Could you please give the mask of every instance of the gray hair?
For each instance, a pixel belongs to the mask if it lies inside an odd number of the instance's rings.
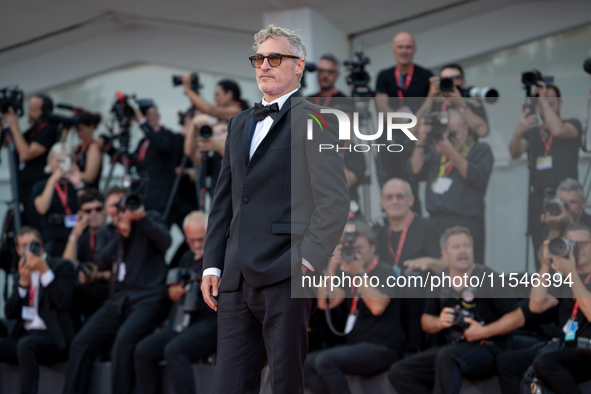
[[[568,192],[573,191],[577,191],[581,196],[582,197],[584,196],[584,192],[583,187],[578,180],[571,178],[566,178],[560,182],[557,188],[557,193],[560,191]]]
[[[440,238],[440,248],[443,250],[447,248],[448,239],[453,235],[462,234],[466,234],[469,238],[472,245],[473,245],[473,238],[470,231],[467,227],[459,226],[454,226],[445,230]]]
[[[185,216],[185,217],[183,221],[182,228],[184,231],[190,222],[201,220],[204,224],[206,228],[207,226],[207,221],[208,217],[207,216],[204,212],[195,210],[191,212]]]
[[[291,48],[292,55],[305,59],[306,53],[306,48],[302,41],[301,36],[292,30],[275,26],[272,24],[265,29],[263,29],[254,35],[254,43],[253,48],[256,52],[261,43],[270,38],[281,37],[287,38]]]

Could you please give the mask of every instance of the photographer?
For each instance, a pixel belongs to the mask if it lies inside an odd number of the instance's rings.
[[[58,138],[56,125],[46,120],[53,110],[53,102],[47,95],[38,94],[29,99],[27,114],[30,127],[25,133],[21,132],[18,121],[13,109],[9,107],[8,112],[2,114],[3,121],[10,129],[20,161],[19,168],[19,193],[25,216],[25,223],[34,224],[35,216],[32,204],[31,192],[33,185],[39,181],[47,179],[44,169],[50,149],[56,143]]]
[[[108,239],[107,244],[102,243],[104,237],[98,237],[95,256],[95,261],[99,267],[107,267],[113,262],[111,286],[109,297],[103,305],[83,327],[72,343],[64,389],[64,393],[88,392],[93,362],[109,343],[114,342],[111,354],[112,380],[112,394],[131,393],[135,382],[134,376],[133,355],[135,345],[148,334],[152,332],[165,317],[169,307],[168,292],[165,285],[166,267],[164,255],[171,242],[171,238],[163,221],[158,213],[151,211],[147,212],[136,196],[130,195],[120,200],[117,206],[119,210],[116,222],[115,236]]]
[[[136,116],[139,120],[139,125],[144,134],[144,138],[139,143],[136,151],[133,156],[136,168],[143,182],[148,182],[143,186],[144,194],[144,204],[147,210],[154,210],[162,214],[165,209],[168,198],[174,182],[175,169],[178,160],[170,159],[178,153],[175,152],[174,133],[160,124],[160,115],[156,106],[151,100],[146,100],[149,106],[140,106],[139,111],[136,110]]]
[[[381,205],[387,216],[387,221],[378,233],[378,253],[382,262],[392,266],[396,275],[422,275],[429,271],[439,275],[447,266],[445,260],[440,258],[441,254],[438,242],[440,235],[436,225],[429,219],[416,214],[411,210],[414,200],[410,185],[402,179],[394,178],[386,182],[382,189]],[[414,352],[422,348],[424,335],[420,327],[420,318],[426,302],[420,289],[406,288],[402,306],[403,325],[405,332],[407,349]]]
[[[85,185],[85,189],[94,189],[99,190],[99,184],[102,167],[102,151],[99,145],[93,138],[93,134],[101,120],[101,115],[87,112],[83,112],[80,116],[80,121],[77,127],[77,134],[81,143],[73,148],[75,156],[75,162],[78,166],[81,172],[81,178]]]
[[[335,84],[340,75],[339,68],[339,61],[333,54],[326,54],[321,57],[316,69],[318,84],[320,88],[319,92],[311,96],[313,103],[326,107],[330,107],[331,99],[334,97],[348,97],[336,88]]]
[[[73,263],[78,272],[78,282],[76,286],[73,307],[75,322],[78,330],[83,322],[87,321],[94,312],[100,308],[108,296],[109,288],[108,283],[111,276],[110,269],[99,271],[98,266],[94,263],[95,259],[96,244],[99,227],[105,224],[104,201],[103,195],[93,188],[85,191],[78,197],[78,206],[77,221],[69,235],[63,257]]]
[[[458,64],[453,63],[443,66],[440,70],[438,78],[434,76],[429,79],[430,81],[429,91],[427,95],[428,99],[424,101],[421,107],[417,112],[417,117],[424,117],[433,112],[445,112],[447,108],[452,108],[461,113],[464,117],[468,125],[471,132],[475,138],[482,137],[486,137],[489,133],[488,120],[484,106],[481,99],[465,98],[462,93],[466,88],[467,83],[464,76],[463,68]],[[445,84],[445,79],[454,83],[448,91],[442,91],[442,84]]]
[[[347,335],[345,345],[309,354],[305,361],[304,372],[306,386],[312,393],[349,393],[350,391],[345,375],[373,375],[384,371],[394,362],[401,358],[404,341],[404,336],[401,324],[401,303],[399,291],[394,287],[387,286],[376,288],[364,284],[360,287],[338,287],[327,297],[329,289],[321,287],[318,294],[318,305],[321,310],[332,309],[344,303],[350,311],[345,331]],[[387,277],[392,274],[391,266],[381,263],[376,253],[377,237],[375,233],[367,224],[360,222],[350,222],[345,228],[345,232],[330,261],[326,274],[330,276],[346,274],[352,278],[372,276],[379,277],[381,283],[386,283]]]
[[[461,389],[461,378],[484,379],[494,375],[495,358],[497,354],[506,348],[509,333],[522,326],[525,320],[522,311],[517,305],[517,300],[512,298],[486,298],[493,296],[495,289],[488,286],[486,282],[477,289],[460,287],[442,286],[436,289],[435,298],[428,298],[421,321],[422,327],[426,333],[439,335],[441,345],[405,359],[393,365],[389,370],[388,378],[398,393],[459,393]],[[458,226],[450,228],[444,232],[440,240],[441,252],[449,267],[445,272],[454,282],[454,278],[468,276],[480,276],[493,270],[474,263],[473,244],[470,232],[467,228]]]
[[[84,187],[78,167],[73,161],[73,155],[70,147],[64,143],[57,143],[51,149],[48,156],[48,160],[45,171],[52,174],[47,181],[39,181],[33,187],[31,196],[34,200],[34,207],[37,213],[41,218],[41,233],[46,244],[46,250],[51,255],[62,256],[70,231],[75,226],[77,219],[76,214],[78,210],[77,191]]]
[[[0,338],[0,361],[19,365],[19,381],[20,393],[36,393],[38,388],[39,372],[39,364],[49,365],[66,360],[68,346],[74,335],[69,309],[74,291],[75,275],[71,264],[63,259],[48,257],[44,249],[40,234],[33,228],[26,226],[17,231],[16,251],[20,258],[12,292],[6,303],[5,310],[6,318],[17,320],[8,338]]]
[[[567,230],[565,238],[575,245],[566,255],[560,256],[552,253],[549,247],[549,241],[544,241],[543,248],[542,264],[538,272],[540,276],[554,274],[553,270],[562,274],[565,279],[569,274],[572,279],[572,286],[565,284],[561,287],[546,287],[540,283],[531,289],[529,307],[533,313],[542,313],[558,305],[559,311],[559,319],[558,326],[562,328],[565,334],[563,338],[557,338],[542,346],[506,352],[498,357],[497,364],[501,385],[505,394],[519,392],[522,386],[530,387],[531,379],[522,381],[523,375],[531,364],[536,378],[555,393],[581,393],[577,384],[590,379],[589,372],[591,368],[591,346],[585,349],[577,349],[577,341],[588,341],[591,335],[591,229],[581,225],[574,225]]]
[[[203,250],[207,224],[205,214],[195,210],[185,217],[183,228],[186,241],[190,249],[183,257],[178,268],[169,270],[168,293],[170,300],[174,303],[169,312],[166,326],[161,330],[141,341],[135,349],[135,366],[139,394],[163,392],[159,362],[166,360],[167,369],[174,393],[196,393],[194,375],[191,364],[214,353],[216,348],[217,328],[217,314],[205,304],[200,290]]]
[[[188,96],[195,109],[205,114],[210,115],[220,120],[229,121],[232,117],[249,108],[248,103],[241,98],[241,93],[239,85],[235,82],[231,80],[225,80],[219,81],[214,90],[214,98],[216,105],[210,103],[199,95],[193,88],[192,83],[192,75],[185,72],[182,76],[182,82],[185,94]]]
[[[514,135],[509,145],[509,149],[512,159],[518,159],[526,150],[530,164],[530,183],[528,225],[529,233],[532,237],[532,242],[535,251],[539,250],[543,240],[543,226],[540,226],[540,216],[543,211],[543,202],[548,189],[553,192],[561,180],[568,178],[578,179],[578,154],[581,144],[580,139],[582,127],[580,122],[575,119],[564,120],[559,116],[562,103],[560,89],[555,85],[547,84],[538,79],[535,93],[537,97],[532,106],[526,106],[515,130]],[[542,121],[539,125],[536,113],[532,113],[532,109],[537,109]]]
[[[410,172],[417,181],[426,181],[426,206],[432,220],[439,228],[441,232],[450,227],[459,225],[468,227],[474,239],[474,252],[476,260],[480,263],[484,261],[484,248],[485,234],[484,215],[485,211],[484,198],[493,163],[492,151],[488,144],[477,141],[470,135],[468,125],[463,116],[458,112],[451,110],[446,113],[449,120],[446,128],[437,118],[432,118],[430,125],[424,119],[420,121],[418,140],[410,161]]]

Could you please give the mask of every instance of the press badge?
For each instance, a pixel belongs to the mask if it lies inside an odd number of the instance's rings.
[[[125,262],[121,262],[119,265],[118,271],[117,274],[117,279],[119,282],[123,282],[125,278],[126,274],[126,267]]]
[[[565,341],[571,341],[575,340],[576,332],[578,328],[578,321],[572,319],[572,316],[567,322],[563,328],[563,332],[565,333]]]
[[[34,307],[28,306],[23,306],[22,309],[21,315],[22,319],[26,321],[30,321],[34,320],[36,314],[35,309]]]
[[[399,277],[400,275],[401,277],[401,268],[399,266],[395,266],[393,270],[394,270],[395,276]]]
[[[353,329],[355,325],[357,317],[357,314],[355,313],[350,313],[348,316],[344,332],[346,335],[350,333]]]
[[[543,170],[552,169],[552,156],[541,156],[543,157],[538,157],[536,160],[536,168],[538,171]]]
[[[447,192],[450,188],[453,182],[451,178],[445,177],[440,177],[435,181],[434,181],[432,185],[432,189],[433,193],[438,194],[443,194]]]
[[[66,228],[72,228],[76,225],[77,221],[77,215],[72,215],[65,215],[64,218],[64,224]]]

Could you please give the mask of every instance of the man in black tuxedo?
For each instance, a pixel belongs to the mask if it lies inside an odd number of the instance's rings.
[[[319,153],[319,143],[337,144],[336,125],[329,124],[329,131],[315,133],[312,140],[306,140],[306,108],[321,109],[301,98],[298,88],[305,61],[305,48],[297,33],[271,25],[254,36],[256,55],[249,58],[256,69],[257,83],[264,96],[261,104],[234,117],[229,124],[223,163],[210,214],[204,253],[202,292],[208,305],[218,312],[218,348],[214,393],[243,393],[258,392],[260,373],[265,364],[269,361],[271,386],[275,393],[300,393],[304,391],[303,366],[307,352],[307,324],[314,305],[314,298],[292,298],[291,290],[295,289],[308,270],[321,273],[338,241],[347,219],[349,199],[342,155],[335,151]]]
[[[38,385],[39,364],[52,364],[66,359],[68,347],[74,335],[74,329],[69,310],[74,291],[75,281],[75,273],[71,264],[64,259],[47,257],[43,249],[41,237],[38,231],[30,227],[23,227],[17,234],[17,254],[22,257],[19,262],[19,272],[14,281],[13,291],[5,306],[5,314],[8,319],[17,319],[9,337],[0,339],[0,361],[19,364],[20,393],[36,393]],[[30,245],[35,242],[38,249]]]

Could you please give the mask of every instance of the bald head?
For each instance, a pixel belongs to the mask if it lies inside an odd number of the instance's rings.
[[[405,32],[401,32],[394,36],[392,43],[392,51],[396,60],[397,65],[402,66],[410,66],[413,62],[414,56],[416,49],[416,45],[414,37],[411,33]]]
[[[387,181],[382,188],[382,196],[381,201],[382,207],[390,220],[397,220],[404,219],[409,214],[414,203],[414,197],[412,193],[412,189],[409,183],[399,178],[394,178]]]
[[[198,211],[193,211],[186,216],[183,223],[183,230],[185,235],[185,239],[189,247],[193,253],[196,260],[203,256],[203,252],[205,237],[206,235],[207,219],[206,215],[202,212]]]

